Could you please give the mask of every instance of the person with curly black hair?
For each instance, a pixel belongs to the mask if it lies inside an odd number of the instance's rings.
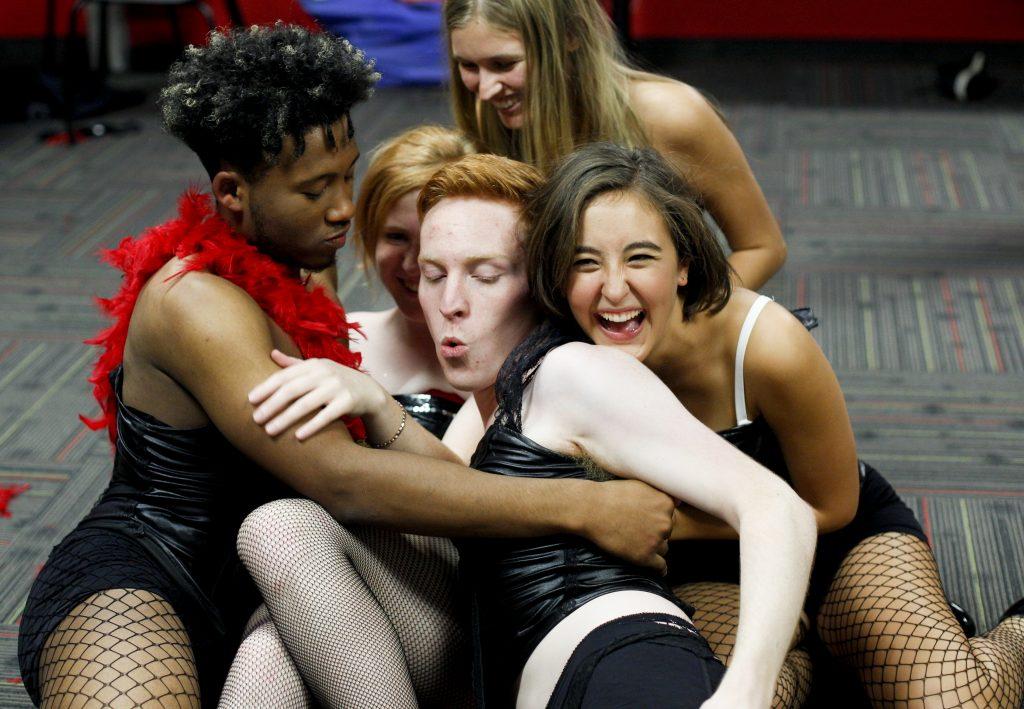
[[[84,519],[55,547],[29,593],[19,632],[19,660],[26,688],[35,703],[50,706],[214,706],[259,595],[236,555],[236,534],[245,515],[266,501],[299,495],[311,498],[337,519],[436,535],[527,536],[563,531],[579,533],[623,557],[660,567],[673,509],[671,498],[638,483],[623,483],[615,489],[585,481],[506,481],[470,470],[395,404],[357,412],[304,442],[289,434],[270,438],[254,419],[247,393],[278,369],[270,353],[326,358],[350,367],[370,391],[370,377],[355,372],[360,358],[345,345],[350,325],[341,306],[319,289],[307,287],[301,274],[331,265],[353,219],[353,171],[359,152],[350,118],[351,106],[368,97],[378,76],[362,53],[340,38],[280,24],[211,34],[207,47],[193,47],[172,69],[160,100],[167,129],[197,153],[210,175],[211,198],[192,190],[182,197],[177,217],[106,253],[106,259],[125,273],[119,294],[99,302],[115,322],[89,342],[102,348],[91,379],[103,413],[91,426],[108,430],[115,447],[113,479]],[[301,681],[262,682],[263,696],[245,705],[284,706],[307,697]],[[410,450],[434,452],[438,461],[411,455]]]

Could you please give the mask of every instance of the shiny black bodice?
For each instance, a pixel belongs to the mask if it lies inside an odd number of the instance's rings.
[[[440,439],[444,434],[461,405],[454,400],[428,393],[422,394],[402,394],[394,395],[394,399],[416,419],[418,423]]]
[[[652,592],[679,603],[655,575],[611,556],[581,537],[558,535],[538,538],[512,539],[462,540],[458,542],[464,571],[471,582],[479,611],[481,636],[485,649],[496,644],[514,657],[516,673],[540,640],[561,620],[588,601],[607,593],[622,590],[640,590]],[[588,478],[588,473],[577,459],[549,450],[507,427],[493,424],[484,435],[472,460],[472,467],[490,473],[518,477],[543,478]]]
[[[236,535],[243,518],[257,506],[278,497],[295,496],[294,492],[243,456],[211,425],[190,429],[175,429],[144,413],[126,406],[121,398],[122,371],[120,367],[110,375],[117,397],[117,440],[112,481],[82,523],[82,527],[100,527],[133,536],[146,546],[161,564],[180,581],[209,600],[240,580],[235,546]]]

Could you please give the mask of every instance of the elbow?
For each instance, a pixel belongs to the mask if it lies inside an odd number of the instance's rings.
[[[769,256],[773,273],[777,272],[782,268],[786,261],[788,254],[788,248],[785,242],[780,236],[779,242],[773,246]]]
[[[857,511],[857,507],[856,500],[848,503],[845,501],[838,505],[833,505],[823,509],[814,509],[819,534],[824,534],[837,531],[844,528],[853,521]]]

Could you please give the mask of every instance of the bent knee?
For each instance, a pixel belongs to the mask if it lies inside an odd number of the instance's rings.
[[[276,499],[255,509],[245,518],[240,526],[237,539],[237,549],[240,557],[247,565],[262,553],[275,554],[280,549],[294,540],[303,538],[313,529],[331,524],[337,524],[321,506],[308,499]]]

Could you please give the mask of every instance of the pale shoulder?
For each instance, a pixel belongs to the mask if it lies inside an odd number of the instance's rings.
[[[633,109],[644,126],[654,146],[660,150],[671,149],[685,149],[699,143],[704,133],[721,125],[721,120],[717,112],[700,91],[689,85],[675,80],[656,77],[642,78],[632,80],[630,92]]]
[[[639,378],[654,377],[639,361],[624,351],[611,347],[605,347],[583,342],[571,342],[551,350],[544,358],[534,378],[536,393],[549,394],[553,400],[566,403],[578,408],[580,404],[602,402],[615,387],[608,386],[613,383],[617,385]]]
[[[346,314],[348,322],[357,325],[364,337],[354,336],[352,339],[352,347],[358,351],[366,350],[367,345],[376,345],[386,338],[389,330],[390,317],[394,309],[382,311],[368,311],[350,312]]]

